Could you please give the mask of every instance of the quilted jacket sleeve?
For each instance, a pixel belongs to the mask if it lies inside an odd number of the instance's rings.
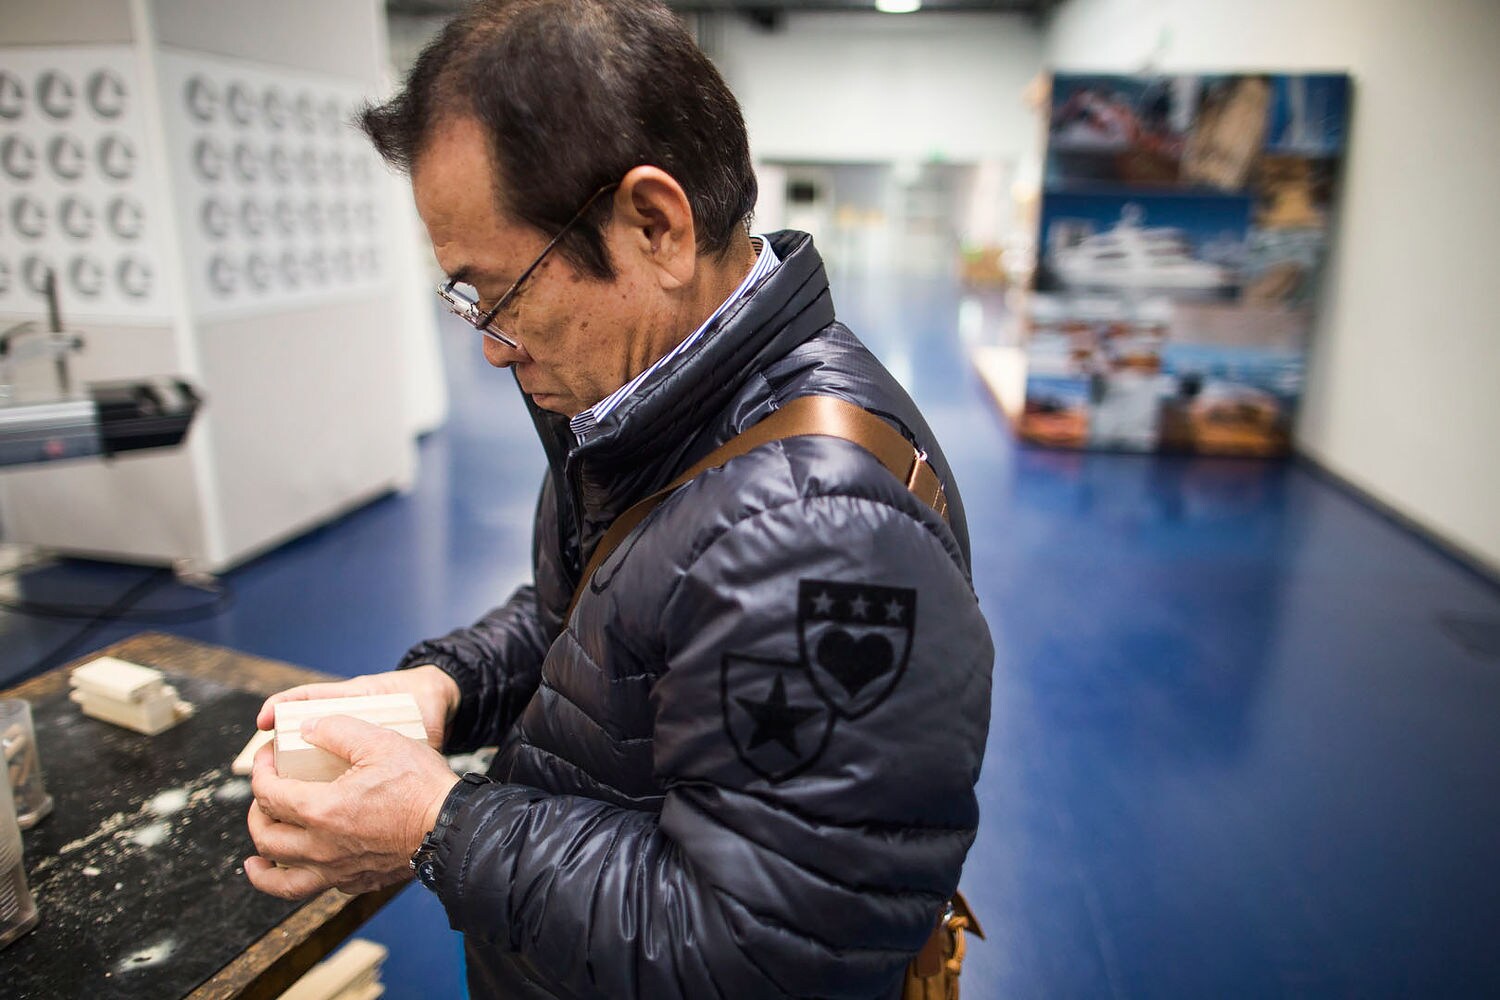
[[[454,929],[514,953],[563,995],[621,998],[806,996],[867,998],[889,994],[955,886],[978,821],[974,792],[988,724],[992,644],[951,536],[930,522],[875,499],[822,495],[788,502],[730,524],[682,571],[660,612],[665,672],[655,685],[655,768],[667,790],[661,815],[514,785],[460,786],[461,804],[439,851],[438,890]]]
[[[454,678],[461,692],[460,707],[448,730],[444,752],[462,752],[498,743],[536,691],[545,654],[560,629],[560,614],[568,599],[556,545],[555,495],[550,474],[545,480],[538,503],[533,545],[533,583],[517,589],[505,604],[493,609],[472,625],[417,644],[401,659],[398,670],[432,663]]]

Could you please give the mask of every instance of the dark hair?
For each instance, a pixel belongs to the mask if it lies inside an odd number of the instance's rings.
[[[676,16],[658,0],[479,0],[452,19],[420,53],[400,92],[383,104],[366,106],[359,122],[385,160],[409,173],[437,124],[468,115],[485,127],[497,169],[498,207],[549,236],[561,230],[593,193],[641,164],[661,167],[681,184],[692,207],[699,250],[713,255],[726,251],[737,227],[746,227],[757,193],[742,114],[725,82]],[[573,264],[601,279],[615,274],[600,229],[611,208],[604,197],[558,246]]]

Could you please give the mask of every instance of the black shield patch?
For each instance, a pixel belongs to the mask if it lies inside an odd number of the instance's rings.
[[[743,764],[773,784],[795,776],[815,762],[827,746],[834,718],[811,684],[801,663],[726,653],[721,666],[721,705],[725,728]]]
[[[916,591],[912,589],[816,580],[802,580],[799,584],[798,619],[798,644],[816,689],[838,714],[853,719],[868,713],[892,691],[903,674],[909,658],[916,612]]]

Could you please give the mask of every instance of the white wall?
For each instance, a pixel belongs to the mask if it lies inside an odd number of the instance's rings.
[[[1041,68],[1042,38],[1032,22],[1020,16],[993,14],[916,14],[899,16],[874,14],[789,14],[777,30],[766,32],[739,18],[724,19],[714,32],[711,46],[721,71],[742,104],[756,160],[886,161],[938,157],[953,161],[1020,158],[1041,144],[1035,116],[1024,106],[1020,92]]]
[[[1478,0],[1069,0],[1055,14],[1046,36],[1048,64],[1064,69],[1140,70],[1150,59],[1161,70],[1236,69],[1348,69],[1355,77],[1354,112],[1342,209],[1298,436],[1299,447],[1337,474],[1490,566],[1500,570],[1500,276],[1497,272],[1500,202],[1495,183],[1500,156],[1500,1]]]

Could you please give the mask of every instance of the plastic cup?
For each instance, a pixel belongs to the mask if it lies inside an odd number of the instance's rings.
[[[52,811],[54,801],[45,789],[29,703],[20,699],[0,699],[0,756],[4,757],[9,783],[13,791],[15,811],[22,830],[29,829]]]
[[[0,951],[36,926],[40,916],[26,882],[23,863],[21,834],[8,781],[0,781]]]

